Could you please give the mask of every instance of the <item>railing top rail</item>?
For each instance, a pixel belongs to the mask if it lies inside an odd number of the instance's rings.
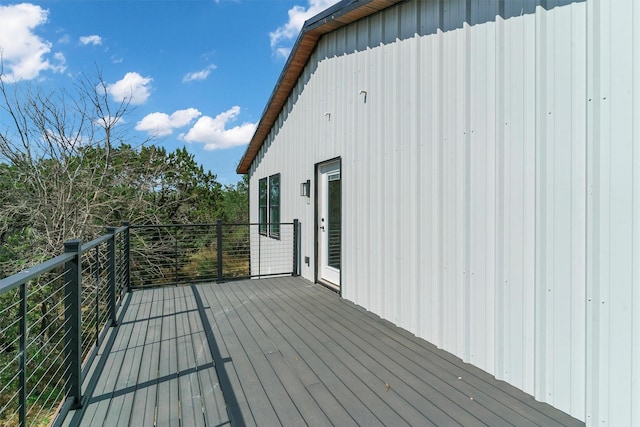
[[[214,227],[218,224],[214,223],[204,223],[200,224],[152,224],[134,225],[128,226],[133,229],[146,228],[161,228],[184,227],[184,228],[191,227]],[[266,222],[264,223],[222,223],[223,226],[253,226],[277,224],[280,225],[294,225],[294,222],[287,223],[283,222],[279,222],[275,223]]]
[[[122,227],[115,228],[114,234],[118,234],[123,232],[127,229],[132,227],[129,225],[123,225],[125,226],[120,226]],[[113,227],[107,227],[107,229],[111,228]],[[107,235],[109,235],[108,233]]]
[[[83,244],[81,249],[83,253],[93,248],[98,246],[103,243],[109,240],[112,236],[108,234],[97,238],[92,241],[85,244]]]
[[[162,228],[185,227],[215,227],[217,223],[204,223],[200,224],[146,224],[132,225],[129,227],[133,229],[146,228]]]
[[[76,255],[72,253],[66,253],[39,264],[8,277],[0,280],[0,295],[1,295],[35,278],[52,270],[70,260]]]
[[[108,233],[101,236],[87,243],[82,246],[82,253],[96,247],[112,238],[112,233]],[[130,226],[123,226],[119,228],[116,228],[113,234],[118,234],[124,232]]]

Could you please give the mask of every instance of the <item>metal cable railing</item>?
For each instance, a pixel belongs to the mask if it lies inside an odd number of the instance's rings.
[[[220,220],[215,224],[191,225],[156,225],[107,227],[107,234],[83,245],[78,241],[65,242],[64,254],[0,281],[0,425],[60,425],[69,410],[82,406],[84,397],[83,382],[110,327],[117,324],[118,310],[127,292],[134,286],[162,285],[201,282],[218,282],[244,278],[299,274],[300,223],[296,219],[293,223],[277,224],[278,234],[265,235],[259,224],[223,224]]]
[[[204,282],[218,282],[248,278],[298,274],[299,264],[296,239],[299,222],[277,224],[279,228],[278,238],[270,237],[261,232],[260,224],[227,224],[220,222],[214,224],[176,225],[131,225],[130,235],[130,270],[132,287],[167,285]]]
[[[128,261],[123,258],[129,255],[126,248],[128,227],[110,229],[108,234],[84,245],[77,241],[66,242],[64,254],[0,281],[0,425],[58,425],[69,410],[82,403],[82,382],[108,327],[114,323],[119,303],[128,286]]]

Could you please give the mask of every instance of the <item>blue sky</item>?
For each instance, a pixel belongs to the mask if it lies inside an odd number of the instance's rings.
[[[215,173],[222,184],[236,183],[240,178],[235,170],[285,63],[290,50],[305,20],[337,2],[332,0],[51,0],[19,3],[0,1],[0,52],[3,58],[5,80],[64,86],[80,73],[94,75],[98,66],[114,101],[129,95],[135,107],[128,119],[133,130],[131,136],[141,140],[153,134],[154,142],[171,150],[184,145],[204,167]]]

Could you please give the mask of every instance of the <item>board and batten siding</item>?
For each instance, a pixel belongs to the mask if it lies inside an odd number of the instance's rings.
[[[300,183],[314,178],[316,163],[339,157],[342,163],[342,296],[591,425],[640,425],[640,147],[640,5],[631,0],[544,1],[524,0],[406,1],[327,34],[321,40],[249,171],[252,221],[257,219],[257,181],[274,173],[281,173],[281,220],[301,220],[302,240],[303,277],[314,280],[314,187],[310,199],[299,195]]]

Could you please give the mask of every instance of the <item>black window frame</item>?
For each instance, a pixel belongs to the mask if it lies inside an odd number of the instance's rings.
[[[268,190],[268,182],[266,177],[259,179],[258,192],[258,214],[259,230],[259,234],[267,236],[269,218],[268,217],[268,199],[269,195]]]
[[[258,183],[258,212],[259,234],[280,240],[280,227],[281,219],[280,215],[281,211],[281,174],[277,173],[260,179]]]
[[[268,188],[269,202],[268,200],[269,228],[269,237],[276,239],[280,239],[280,225],[281,221],[280,214],[280,210],[281,190],[280,192],[281,176],[279,173],[269,176]]]

